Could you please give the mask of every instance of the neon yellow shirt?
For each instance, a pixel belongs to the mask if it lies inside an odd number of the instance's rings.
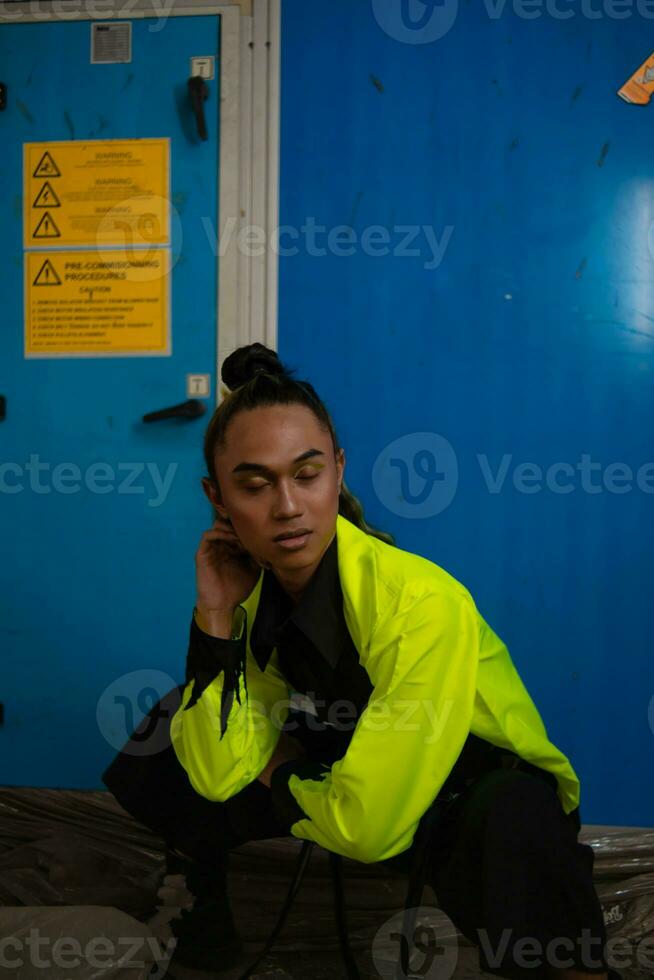
[[[287,786],[308,818],[295,821],[290,832],[297,838],[315,841],[331,851],[368,863],[384,860],[409,848],[421,816],[433,801],[453,767],[470,732],[555,775],[559,798],[566,814],[579,806],[579,781],[567,758],[548,739],[544,724],[503,643],[483,619],[465,587],[437,564],[368,535],[338,514],[336,528],[339,573],[346,624],[374,690],[357,723],[345,755],[318,779],[301,779],[293,773]],[[262,672],[250,650],[249,633],[255,618],[264,572],[235,615],[236,628],[247,632],[246,659],[247,699],[239,677],[239,697],[233,700],[222,740],[219,723],[224,674],[220,672],[188,711],[183,711],[192,696],[194,680],[188,682],[170,727],[172,746],[194,789],[209,800],[225,801],[256,779],[270,760],[289,710],[289,686],[280,671],[276,649]]]

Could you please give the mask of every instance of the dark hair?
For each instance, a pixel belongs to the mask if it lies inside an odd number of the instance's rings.
[[[340,446],[333,422],[324,404],[311,384],[294,378],[295,369],[287,369],[274,351],[259,343],[253,343],[237,349],[225,359],[221,372],[224,398],[215,410],[207,428],[204,439],[204,456],[209,478],[218,487],[214,458],[216,450],[225,447],[226,432],[232,419],[237,413],[265,406],[298,404],[306,407],[313,413],[322,429],[330,433],[336,455]],[[391,545],[395,545],[394,537],[369,525],[364,519],[362,503],[348,489],[343,479],[339,500],[338,512],[361,530]]]

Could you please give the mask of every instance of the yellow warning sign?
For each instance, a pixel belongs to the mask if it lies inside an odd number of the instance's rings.
[[[125,246],[166,245],[170,243],[169,164],[169,139],[152,139],[73,141],[24,144],[24,247],[29,248],[56,244],[63,247],[80,246]],[[56,208],[56,218],[51,213]]]
[[[33,177],[37,178],[52,177],[59,177],[60,173],[49,152],[45,151],[42,154],[40,159],[33,172]]]
[[[50,213],[46,211],[39,219],[34,232],[34,238],[60,238],[61,234],[55,222]]]
[[[49,259],[44,259],[42,264],[32,282],[32,286],[48,286],[61,285],[61,280],[54,267]]]
[[[61,206],[60,202],[55,192],[49,182],[47,180],[41,187],[36,197],[32,206],[34,208],[57,208]]]
[[[34,251],[25,253],[25,357],[74,356],[170,355],[169,331],[170,253],[168,249],[153,248],[141,250],[123,249]]]

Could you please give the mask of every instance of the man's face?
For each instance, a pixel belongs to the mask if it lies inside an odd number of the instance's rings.
[[[225,451],[216,453],[215,464],[221,494],[220,513],[230,518],[233,528],[245,548],[265,566],[283,573],[312,574],[335,533],[340,488],[345,464],[343,451],[335,458],[331,436],[321,428],[313,412],[301,405],[276,405],[237,413],[227,429]],[[310,532],[304,540],[290,541],[286,547],[274,540],[279,536],[303,528]]]

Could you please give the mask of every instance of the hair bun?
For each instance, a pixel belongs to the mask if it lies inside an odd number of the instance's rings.
[[[285,376],[287,373],[276,352],[259,343],[257,342],[239,348],[231,353],[225,360],[222,366],[221,374],[222,380],[227,387],[231,391],[248,382],[258,374],[263,372],[275,376]]]

